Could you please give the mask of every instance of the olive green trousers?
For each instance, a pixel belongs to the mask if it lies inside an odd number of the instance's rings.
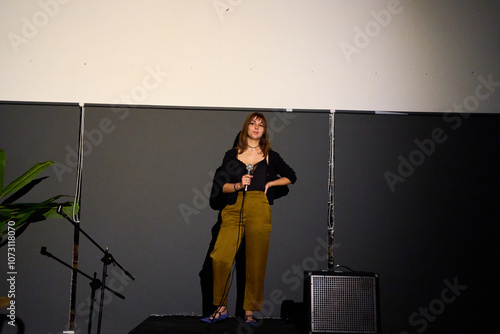
[[[213,304],[217,306],[222,305],[227,305],[227,299],[231,269],[238,249],[244,235],[245,239],[245,258],[246,272],[244,302],[243,306],[244,310],[253,311],[261,311],[263,300],[265,272],[267,263],[270,233],[272,228],[271,219],[271,209],[266,195],[261,191],[248,191],[244,197],[240,190],[236,203],[225,207],[221,213],[222,220],[220,230],[214,248],[211,253],[213,272]]]

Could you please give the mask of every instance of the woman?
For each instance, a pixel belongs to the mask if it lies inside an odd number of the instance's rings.
[[[213,250],[211,254],[213,270],[213,303],[217,308],[212,315],[201,320],[208,323],[224,320],[228,317],[227,299],[229,280],[232,265],[243,236],[245,237],[246,271],[245,291],[243,307],[245,311],[245,323],[249,325],[256,324],[253,311],[261,311],[263,299],[264,283],[268,252],[269,238],[271,230],[271,212],[270,205],[277,196],[276,191],[296,182],[296,176],[294,170],[287,165],[277,152],[271,150],[267,129],[267,122],[263,114],[254,112],[246,118],[236,147],[226,152],[221,169],[221,173],[217,176],[219,184],[223,184],[222,190],[226,197],[227,203],[221,213],[222,221],[220,230]]]

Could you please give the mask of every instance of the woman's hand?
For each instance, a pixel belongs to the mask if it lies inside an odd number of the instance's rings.
[[[242,178],[241,182],[237,183],[228,183],[224,184],[222,189],[224,194],[225,193],[230,193],[239,191],[245,188],[245,186],[250,185],[252,176],[247,174],[242,176]]]
[[[292,183],[291,182],[287,177],[283,177],[276,180],[267,182],[265,186],[265,190],[264,191],[266,195],[267,193],[267,191],[270,187],[275,186],[284,186]]]
[[[253,176],[254,175],[246,174],[244,175],[243,176],[241,182],[242,188],[251,184],[251,180]]]
[[[272,182],[267,182],[265,186],[265,188],[264,193],[267,194],[267,190],[272,186],[271,183]]]

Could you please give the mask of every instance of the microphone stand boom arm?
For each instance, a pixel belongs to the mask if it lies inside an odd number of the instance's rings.
[[[109,251],[104,249],[96,242],[83,230],[82,230],[80,226],[65,214],[62,210],[62,205],[59,205],[57,212],[59,214],[65,218],[73,225],[89,240],[99,249],[105,254],[110,261],[110,263],[117,265],[127,276],[133,280],[135,280],[135,277],[133,276],[118,263],[110,253],[107,252]]]
[[[42,247],[40,253],[53,259],[72,270],[74,269],[74,268],[60,259],[56,257],[52,254],[48,252],[47,251],[47,247]],[[95,279],[84,272],[79,269],[76,269],[78,273],[90,280],[92,283]],[[112,289],[105,286],[105,290],[106,289],[118,297],[122,299],[125,299],[125,297]],[[101,285],[99,282],[99,286]],[[101,282],[98,280],[97,280],[97,281]]]

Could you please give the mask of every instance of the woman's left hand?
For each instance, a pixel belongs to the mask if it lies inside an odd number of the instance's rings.
[[[267,182],[265,186],[265,188],[264,193],[267,194],[267,190],[271,187],[272,187],[272,186],[271,182]]]
[[[267,191],[270,187],[275,186],[284,186],[292,183],[291,182],[287,177],[282,177],[277,179],[276,180],[267,182],[265,186],[265,194],[267,194]]]

